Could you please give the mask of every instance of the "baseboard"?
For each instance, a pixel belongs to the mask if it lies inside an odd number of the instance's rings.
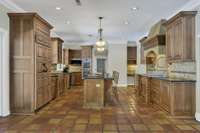
[[[6,111],[8,112],[2,112],[2,114],[0,114],[1,117],[6,117],[10,115],[10,111]]]
[[[196,111],[195,116],[196,120],[200,122],[200,113],[197,113]]]
[[[127,84],[119,84],[116,86],[121,87],[127,87]]]

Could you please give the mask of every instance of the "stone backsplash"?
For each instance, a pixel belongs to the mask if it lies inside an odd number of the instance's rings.
[[[172,64],[168,66],[168,76],[172,78],[178,78],[191,79],[195,80],[196,78],[196,63],[194,62],[175,62],[177,63],[172,63]]]

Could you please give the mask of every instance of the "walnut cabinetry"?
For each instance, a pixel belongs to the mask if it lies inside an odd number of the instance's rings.
[[[139,98],[140,96],[143,100],[144,98],[145,103],[149,103],[149,95],[150,97],[149,92],[149,79],[147,77],[143,76],[139,76],[138,78],[138,82],[139,86],[138,92]]]
[[[82,50],[80,51],[82,51],[81,56],[82,54],[82,76],[85,77],[89,75],[91,72],[92,74],[92,50],[93,46],[82,46]]]
[[[69,50],[67,49],[63,49],[63,64],[65,65],[69,65]]]
[[[197,12],[195,11],[182,11],[175,16],[168,20],[165,25],[166,25],[166,51],[167,57],[169,62],[180,61],[194,61],[195,59],[195,17]]]
[[[140,84],[138,87],[139,97],[144,99],[146,103],[150,103],[159,105],[162,108],[168,112],[173,116],[182,116],[180,117],[189,116],[194,116],[195,110],[195,82],[191,81],[173,81],[169,79],[163,80],[158,79],[145,76],[139,76],[138,80],[140,80]]]
[[[71,75],[70,81],[72,86],[81,86],[83,83],[82,77],[82,73],[80,72],[72,72]]]
[[[61,39],[57,37],[53,37],[52,39],[51,37],[51,40],[52,54],[51,58],[52,56],[52,64],[62,64],[62,43],[65,42]]]
[[[50,72],[51,58],[50,31],[53,27],[49,24],[36,13],[9,13],[8,15],[10,18],[10,107],[11,113],[32,113],[39,108],[51,100],[51,77]]]

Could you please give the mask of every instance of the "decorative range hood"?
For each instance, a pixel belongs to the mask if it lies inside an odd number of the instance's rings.
[[[164,25],[164,23],[167,21],[164,19],[160,20],[159,22],[152,26],[150,31],[148,35],[148,37],[145,37],[140,40],[140,41],[144,47],[144,50],[160,45],[165,45],[165,37],[166,29]]]

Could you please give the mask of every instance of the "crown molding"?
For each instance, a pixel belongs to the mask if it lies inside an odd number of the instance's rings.
[[[9,0],[0,0],[0,4],[4,5],[5,7],[14,12],[25,12],[25,10],[24,10],[13,2]]]
[[[200,5],[200,0],[192,0],[188,2],[183,6],[177,10],[171,15],[167,17],[168,19],[172,17],[178,13],[178,12],[182,11],[186,11],[197,10],[197,9]]]

